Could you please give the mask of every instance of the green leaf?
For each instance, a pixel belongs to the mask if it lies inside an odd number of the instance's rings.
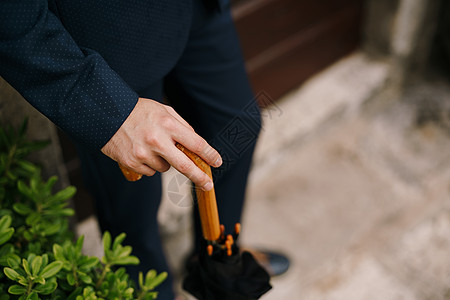
[[[23,234],[24,238],[28,241],[32,241],[34,239],[32,234],[28,231],[25,231]]]
[[[48,295],[54,292],[57,287],[57,285],[56,278],[51,278],[53,279],[48,281],[44,284],[38,285],[34,290],[38,293],[45,295]]]
[[[114,258],[112,262],[115,265],[138,265],[140,261],[139,260],[137,257],[133,256],[128,256],[126,257]]]
[[[21,295],[26,293],[27,291],[28,290],[24,287],[16,284],[9,287],[8,292],[13,295]]]
[[[0,233],[0,245],[4,244],[5,243],[11,238],[14,233],[14,228],[10,228],[1,232]]]
[[[55,223],[46,224],[45,229],[41,232],[43,232],[45,236],[49,236],[54,234],[60,231],[60,228],[61,226],[59,222],[55,222]]]
[[[6,245],[1,246],[0,251],[0,258],[5,255],[9,254],[14,253],[14,246],[10,244],[6,244]]]
[[[31,263],[37,255],[34,253],[30,253],[27,258],[28,263]]]
[[[151,289],[153,289],[158,286],[167,278],[168,274],[167,272],[163,272],[158,275],[152,280],[150,285],[148,287]]]
[[[45,266],[48,264],[48,256],[47,254],[43,254],[42,257],[42,265]]]
[[[42,257],[38,256],[32,261],[31,266],[33,276],[37,276],[39,274],[42,264]]]
[[[40,177],[36,176],[35,176],[30,179],[30,185],[29,185],[32,192],[38,192],[39,183],[43,180]],[[34,200],[36,199],[31,199]]]
[[[97,265],[99,261],[97,257],[85,257],[81,263],[80,264],[80,268],[82,268],[84,270],[89,270],[96,266]]]
[[[5,275],[10,279],[14,281],[18,281],[17,280],[20,276],[20,274],[11,268],[7,267],[5,267],[4,270]]]
[[[150,286],[152,281],[156,276],[157,274],[156,270],[152,269],[153,270],[149,270],[146,275],[145,280],[145,284],[146,286]]]
[[[157,299],[158,293],[159,292],[149,292],[151,293],[147,293],[144,297],[145,300],[152,300]]]
[[[0,231],[7,229],[11,224],[12,220],[11,216],[7,215],[3,216],[0,220]]]
[[[143,278],[143,272],[139,272],[138,277],[138,281],[139,287],[142,287],[144,285]]]
[[[132,299],[134,291],[134,289],[130,287],[128,287],[128,289],[127,287],[123,293],[123,296],[124,294],[125,299]]]
[[[33,195],[32,191],[23,181],[19,180],[17,184],[17,187],[20,193],[28,198],[33,198]]]
[[[27,296],[26,300],[39,300],[39,298],[36,292],[32,292]]]
[[[82,281],[87,284],[91,284],[93,282],[91,277],[86,274],[82,273],[83,272],[78,272],[78,276],[80,279]]]
[[[84,287],[79,287],[75,289],[67,298],[67,300],[74,300],[78,299],[76,297],[82,294],[83,288]]]
[[[74,186],[70,186],[58,192],[50,198],[52,198],[52,200],[57,201],[67,200],[75,195],[76,191],[76,189]]]
[[[48,179],[48,180],[45,184],[44,189],[48,191],[52,191],[51,190],[54,185],[58,180],[58,177],[57,176],[53,176]]]
[[[25,271],[27,275],[31,276],[31,273],[29,263],[26,259],[22,259],[22,264],[23,268]],[[30,260],[31,262],[31,259]]]
[[[58,273],[61,269],[63,264],[61,261],[55,261],[46,266],[39,275],[46,279],[53,276]]]
[[[77,252],[81,253],[82,247],[83,247],[84,239],[84,235],[81,235],[77,240],[75,247]]]
[[[27,205],[22,203],[15,203],[13,206],[13,210],[19,214],[22,215],[27,215],[31,213],[34,210]]]
[[[103,247],[105,251],[110,249],[111,243],[111,236],[109,232],[108,231],[104,231],[106,232],[103,235]]]
[[[36,151],[44,148],[51,143],[50,142],[49,140],[43,140],[41,141],[35,141],[27,143],[22,146],[22,149],[25,155],[33,151]]]
[[[68,271],[72,270],[72,264],[67,261],[65,261],[64,260],[63,265],[62,269],[66,270],[64,271]]]
[[[74,196],[77,190],[74,186],[68,186],[68,187],[58,192],[52,196],[48,198],[46,202],[47,206],[51,206],[56,204],[59,203],[64,202],[68,199]],[[66,206],[66,203],[64,203],[64,206]],[[47,191],[50,192],[50,191],[51,190]]]
[[[19,264],[12,266],[9,264],[9,260],[19,261],[20,263],[20,259],[17,255],[13,253],[9,253],[1,255],[0,256],[0,265],[3,266],[8,266],[12,268],[16,267]],[[8,244],[4,246],[8,246],[10,244]]]
[[[39,168],[37,166],[30,162],[25,160],[18,160],[17,163],[18,166],[23,170],[27,172],[30,176],[38,172],[39,170]]]
[[[41,214],[40,214],[37,212],[31,212],[33,213],[29,214],[25,221],[27,225],[35,225],[41,221]]]
[[[75,278],[73,273],[67,273],[66,278],[66,279],[69,284],[69,285],[74,286],[76,282]]]
[[[126,272],[125,268],[121,267],[116,270],[114,274],[115,274],[119,279],[124,280],[127,275],[126,276]]]
[[[63,216],[68,216],[66,217],[72,216],[76,213],[75,212],[74,210],[70,208],[65,208],[67,209],[63,209],[60,211],[60,215]]]
[[[17,179],[17,175],[13,173],[12,173],[9,171],[6,172],[6,177],[8,178],[12,181],[16,181]]]
[[[12,256],[8,258],[7,257],[7,262],[8,266],[12,268],[16,268],[19,267],[20,263],[20,257],[16,256],[18,255],[13,255],[15,256]]]
[[[34,281],[35,283],[39,283],[43,285],[47,282],[46,281],[45,278],[44,278],[40,276],[39,276],[35,278]]]
[[[54,244],[53,247],[53,252],[56,259],[60,261],[66,261],[65,257],[64,256],[64,251],[62,247],[58,244]]]
[[[116,248],[117,252],[116,250],[115,255],[118,257],[125,257],[131,254],[132,250],[132,247],[130,246],[123,246],[125,247]]]
[[[123,242],[126,237],[126,234],[124,233],[122,233],[118,235],[115,239],[112,247],[113,251],[117,249],[119,245]]]

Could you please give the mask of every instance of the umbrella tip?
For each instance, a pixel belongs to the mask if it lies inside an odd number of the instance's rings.
[[[220,232],[221,232],[220,236],[220,240],[221,240],[223,241],[225,237],[225,227],[222,223],[220,226]]]
[[[227,256],[231,256],[232,254],[232,248],[231,248],[233,243],[232,239],[227,239],[225,242],[225,244],[227,252]]]
[[[235,226],[235,232],[236,234],[240,234],[241,228],[241,224],[240,223],[236,223]]]
[[[213,246],[212,245],[208,245],[207,248],[207,252],[209,256],[212,256],[213,252]]]

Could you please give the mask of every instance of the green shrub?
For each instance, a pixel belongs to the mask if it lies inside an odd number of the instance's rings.
[[[121,234],[113,239],[106,231],[103,236],[104,255],[101,259],[84,255],[82,251],[84,236],[73,242],[73,233],[69,230],[68,217],[73,215],[74,211],[68,207],[68,201],[77,191],[71,186],[57,192],[53,192],[57,177],[43,180],[39,167],[26,159],[27,155],[46,146],[48,142],[29,142],[26,138],[26,120],[18,131],[10,127],[0,129],[0,300],[15,299],[63,299],[74,300],[97,299],[157,299],[157,293],[154,289],[168,276],[166,272],[158,274],[152,269],[144,276],[141,272],[137,285],[131,281],[123,266],[140,264],[138,258],[132,255],[132,247],[122,245],[126,234]]]

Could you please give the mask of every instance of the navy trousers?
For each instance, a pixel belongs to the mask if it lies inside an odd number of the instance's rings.
[[[194,129],[220,152],[224,161],[223,166],[213,172],[219,212],[221,222],[231,231],[235,223],[240,221],[247,179],[254,148],[261,126],[259,110],[248,82],[238,41],[229,10],[208,9],[197,0],[194,9],[189,38],[182,55],[168,75],[156,83],[138,92],[139,96],[161,101],[165,98],[176,111],[192,125]],[[99,222],[102,230],[109,230],[114,236],[124,231],[128,234],[125,243],[133,247],[133,254],[139,257],[141,265],[128,268],[133,278],[137,278],[137,273],[153,268],[160,272],[169,270],[162,248],[157,223],[157,214],[161,197],[161,177],[158,173],[151,177],[145,177],[137,182],[127,182],[121,173],[116,163],[99,152],[94,153],[79,147],[85,181],[95,198]],[[171,275],[159,289],[159,299],[174,299]],[[201,238],[197,209],[194,210],[196,246]]]

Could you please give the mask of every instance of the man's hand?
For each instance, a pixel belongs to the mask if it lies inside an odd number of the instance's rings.
[[[218,167],[222,164],[222,160],[218,152],[209,145],[204,139],[197,135],[190,125],[170,107],[150,99],[140,98],[130,115],[115,134],[101,150],[105,154],[129,169],[148,176],[154,175],[156,171],[165,172],[172,166],[189,178],[198,186],[203,187],[204,190],[210,190],[213,186],[212,180],[202,171],[182,152],[174,145],[178,142],[205,160],[205,162],[214,167]]]

